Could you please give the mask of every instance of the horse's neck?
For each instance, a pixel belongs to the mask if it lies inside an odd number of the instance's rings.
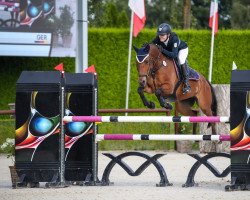
[[[164,58],[164,59],[159,62],[162,62],[162,66],[158,69],[154,75],[151,74],[147,79],[147,86],[150,88],[161,87],[161,85],[166,84],[167,84],[173,87],[178,83],[178,78],[176,73],[175,64],[173,60]],[[163,61],[165,61],[167,65],[165,67],[164,65]]]
[[[163,68],[162,66],[164,73],[163,71],[164,75],[166,81],[170,82],[175,85],[176,84],[178,83],[178,78],[176,70],[177,70],[175,62],[173,59],[170,59],[166,58],[168,59],[163,59],[162,63],[163,62],[165,61],[167,63],[167,67],[166,65],[165,67],[163,63]]]

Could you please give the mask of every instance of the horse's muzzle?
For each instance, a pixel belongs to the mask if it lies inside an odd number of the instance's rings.
[[[139,77],[139,82],[138,80],[140,87],[145,87],[147,82],[146,76],[142,76],[144,77]]]

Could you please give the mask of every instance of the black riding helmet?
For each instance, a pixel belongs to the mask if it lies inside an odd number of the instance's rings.
[[[157,29],[157,33],[158,37],[160,35],[170,34],[171,32],[171,26],[170,25],[166,23],[163,23],[159,25]]]

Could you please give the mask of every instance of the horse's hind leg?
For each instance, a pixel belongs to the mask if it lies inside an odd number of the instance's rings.
[[[202,153],[204,150],[204,154],[206,152],[216,152],[217,146],[217,142],[215,141],[211,141],[213,142],[209,142],[212,144],[208,144],[204,143],[204,144],[201,151]],[[213,116],[213,113],[210,107],[206,106],[205,107],[202,103],[201,105],[199,105],[203,113],[207,116]],[[208,123],[208,129],[211,125],[212,131],[212,135],[216,135],[216,130],[215,123]]]
[[[177,111],[185,116],[196,116],[198,115],[198,111],[193,109],[192,108],[189,104],[180,102],[176,102],[175,107],[176,105],[176,109]],[[196,134],[197,124],[198,123],[194,123],[193,126],[193,134]]]
[[[193,135],[196,135],[197,133],[197,123],[193,123],[193,128],[192,132],[193,130]],[[197,116],[199,112],[200,111],[194,110],[192,108],[192,111],[196,114],[193,116]]]
[[[185,116],[197,116],[198,111],[197,113],[197,111],[192,109],[192,107],[188,104],[184,102],[179,101],[175,103],[176,107],[176,110],[177,108],[178,112]]]
[[[211,105],[210,107],[211,104],[207,103],[208,104],[202,103],[203,102],[199,99],[198,98],[198,103],[200,108],[205,115],[208,116],[213,116],[213,113],[211,109]],[[211,125],[212,130],[212,134],[215,135],[216,135],[216,130],[215,123],[209,123],[208,125],[208,129]],[[202,101],[205,102],[207,101]]]

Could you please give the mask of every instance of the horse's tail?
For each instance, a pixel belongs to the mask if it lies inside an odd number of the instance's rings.
[[[217,99],[215,95],[214,89],[210,82],[207,80],[208,83],[211,89],[212,99],[211,109],[212,111],[213,116],[217,116]],[[208,129],[211,125],[211,123],[208,123]]]

